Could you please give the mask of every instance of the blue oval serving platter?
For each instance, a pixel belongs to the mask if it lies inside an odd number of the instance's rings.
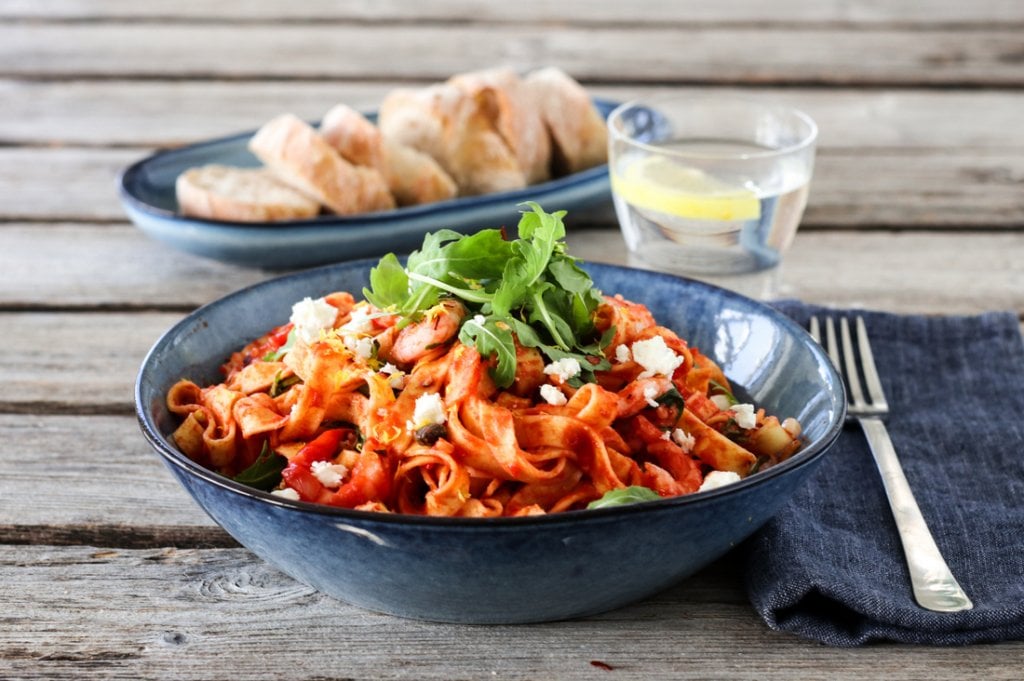
[[[175,195],[176,176],[190,168],[214,163],[239,167],[257,167],[260,162],[247,150],[247,143],[255,131],[250,131],[153,154],[125,168],[117,179],[122,206],[134,224],[146,234],[181,251],[233,264],[271,269],[292,269],[410,250],[420,245],[424,234],[446,228],[466,233],[518,223],[521,202],[531,200],[554,209],[570,211],[611,199],[607,164],[518,190],[469,197],[355,216],[322,215],[314,219],[278,222],[248,223],[199,219],[180,215]],[[616,106],[616,102],[594,99],[595,106],[604,117]]]

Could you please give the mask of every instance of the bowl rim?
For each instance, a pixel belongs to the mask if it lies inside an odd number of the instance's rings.
[[[144,357],[134,383],[135,414],[144,437],[164,461],[205,482],[251,500],[320,516],[326,519],[343,519],[422,526],[476,528],[520,528],[526,526],[616,518],[624,515],[662,512],[685,506],[703,504],[722,497],[736,494],[745,489],[810,464],[824,455],[837,440],[843,428],[847,410],[847,402],[844,383],[824,350],[811,338],[810,334],[787,315],[765,303],[708,283],[675,275],[613,264],[581,262],[581,266],[628,273],[639,273],[664,281],[683,282],[753,307],[807,342],[805,343],[837,390],[836,400],[838,408],[823,434],[788,459],[757,474],[728,485],[703,492],[597,509],[580,509],[542,515],[486,518],[415,515],[396,512],[363,511],[288,499],[244,485],[202,466],[171,445],[156,426],[145,407],[142,397],[144,377],[155,356],[182,329],[193,326],[196,319],[213,308],[230,304],[234,299],[294,280],[310,277],[327,270],[341,268],[368,268],[380,261],[378,257],[329,264],[278,276],[241,288],[197,308],[166,330],[153,344]]]

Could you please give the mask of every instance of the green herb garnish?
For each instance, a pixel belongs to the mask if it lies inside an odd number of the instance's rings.
[[[497,360],[492,376],[501,388],[512,384],[516,368],[514,334],[523,346],[537,348],[552,361],[570,356],[578,360],[591,381],[594,371],[610,367],[601,352],[608,339],[597,337],[592,315],[602,300],[589,275],[566,253],[564,211],[547,214],[537,203],[527,202],[532,211],[524,212],[518,226],[519,239],[507,241],[502,230],[491,229],[464,236],[449,229],[426,235],[422,247],[410,255],[404,268],[394,254],[387,255],[370,272],[370,287],[362,292],[367,299],[380,309],[403,316],[402,325],[418,319],[444,296],[455,296],[469,310],[459,334],[460,341]]]
[[[288,459],[271,450],[265,441],[260,454],[252,464],[232,479],[236,481],[264,491],[272,490],[279,484],[282,478],[281,474],[288,463]]]
[[[269,352],[262,357],[262,361],[271,362],[280,361],[286,353],[290,351],[294,345],[296,338],[296,332],[293,326],[287,335],[285,343],[275,351]]]
[[[600,499],[593,501],[588,504],[587,509],[598,509],[630,504],[660,499],[662,497],[652,490],[646,487],[633,485],[628,487],[615,489],[606,492]]]

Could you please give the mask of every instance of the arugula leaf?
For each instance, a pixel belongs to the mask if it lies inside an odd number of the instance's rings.
[[[606,508],[660,499],[662,497],[652,490],[646,487],[640,486],[629,486],[629,487],[614,489],[607,492],[599,499],[593,501],[588,504],[587,509],[595,509]]]
[[[497,359],[493,377],[497,384],[506,386],[511,384],[514,380],[516,365],[516,353],[512,333],[506,325],[500,325],[493,321],[484,321],[483,325],[477,319],[468,319],[463,324],[459,334],[459,340],[468,345],[475,346],[480,353],[485,357],[493,353]]]
[[[272,490],[279,484],[282,478],[281,474],[288,463],[287,458],[270,450],[269,445],[265,440],[260,454],[252,464],[232,479],[236,481],[264,491]]]
[[[547,213],[537,204],[529,201],[518,225],[518,239],[507,241],[503,230],[489,229],[465,236],[446,229],[426,236],[420,249],[411,254],[404,269],[394,255],[387,256],[371,271],[370,288],[363,293],[372,304],[400,316],[400,327],[415,321],[447,295],[459,298],[469,311],[459,340],[497,358],[494,374],[500,388],[512,383],[516,367],[514,334],[524,346],[537,348],[551,360],[569,356],[578,359],[589,371],[587,380],[593,380],[593,369],[609,367],[602,355],[608,340],[597,338],[592,316],[603,298],[586,272],[566,253],[564,211]]]

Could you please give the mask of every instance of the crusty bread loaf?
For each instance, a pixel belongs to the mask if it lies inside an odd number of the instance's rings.
[[[509,68],[495,68],[460,74],[452,77],[448,82],[472,95],[489,88],[493,93],[497,111],[495,127],[517,159],[529,185],[550,178],[551,142],[532,91],[527,88],[517,73]]]
[[[398,89],[389,94],[381,105],[378,124],[384,138],[404,144],[433,157],[457,184],[460,195],[474,195],[521,188],[527,186],[526,178],[517,159],[497,130],[498,109],[496,92],[488,86],[471,93],[446,83],[432,86],[419,90]]]
[[[344,104],[337,104],[324,115],[318,130],[325,140],[340,153],[343,158],[355,165],[371,167],[383,171],[383,147],[381,134],[375,125],[359,112]]]
[[[180,211],[186,215],[207,219],[247,222],[275,221],[312,218],[318,214],[320,209],[318,202],[280,182],[268,170],[261,168],[236,168],[219,165],[209,165],[190,169],[178,176],[175,186]]]
[[[249,148],[281,181],[315,199],[335,213],[345,215],[389,209],[394,207],[394,201],[381,174],[377,170],[369,168],[358,169],[346,160],[309,125],[292,114],[282,114],[263,125],[249,142]]]
[[[332,108],[325,116],[320,126],[320,131],[326,141],[330,144],[347,160],[357,166],[373,167],[381,172],[390,191],[398,205],[411,205],[432,202],[451,198],[457,194],[457,185],[432,157],[393,140],[385,140],[376,126],[364,116],[347,105],[339,104]]]
[[[572,173],[607,162],[607,125],[580,84],[563,71],[552,66],[529,73],[525,79],[526,87],[532,94],[551,136],[553,144],[553,166],[557,173]]]

